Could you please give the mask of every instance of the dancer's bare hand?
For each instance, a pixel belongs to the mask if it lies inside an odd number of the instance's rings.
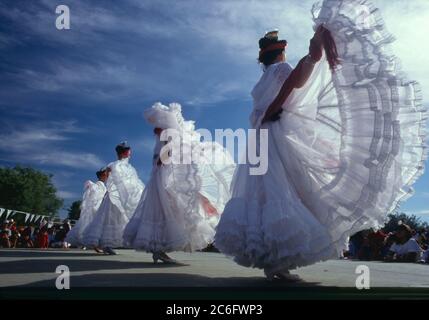
[[[310,41],[309,51],[311,56],[314,61],[318,61],[321,59],[322,55],[323,35],[326,29],[321,24],[316,31],[313,37]]]

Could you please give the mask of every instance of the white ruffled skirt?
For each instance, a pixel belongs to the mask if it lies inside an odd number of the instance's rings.
[[[201,182],[197,175],[198,169],[193,165],[162,165],[153,169],[151,178],[144,191],[139,204],[124,233],[124,239],[126,244],[136,249],[151,252],[192,251],[204,248],[213,241],[215,231],[213,226],[201,208],[201,196],[199,192],[201,188]]]
[[[87,228],[86,227],[83,233],[82,242],[85,246],[105,248],[103,247],[119,248],[124,247],[123,236],[124,229],[129,221],[129,219],[111,200],[107,192],[94,218]]]
[[[232,198],[227,204],[216,231],[215,246],[222,252],[233,257],[240,265],[281,270],[294,268],[333,258],[337,258],[346,247],[348,237],[358,231],[383,225],[387,215],[398,207],[399,203],[412,194],[411,186],[423,172],[424,162],[426,158],[425,145],[426,112],[422,106],[420,89],[416,82],[406,80],[388,44],[392,41],[377,10],[364,0],[325,0],[322,5],[313,9],[316,25],[324,23],[334,37],[342,63],[338,70],[331,72],[325,57],[316,65],[311,77],[303,88],[293,91],[286,101],[280,121],[265,123],[261,128],[268,129],[268,172],[261,176],[249,176],[249,165],[240,165],[236,170],[232,186]]]
[[[72,228],[67,234],[66,240],[65,241],[73,245],[78,246],[83,246],[83,237],[85,230],[91,223],[95,216],[96,210],[95,213],[91,212],[85,212],[85,214],[81,214],[81,216],[74,226]]]
[[[82,201],[81,206],[81,212],[79,220],[67,234],[65,241],[73,245],[78,246],[83,246],[83,235],[86,228],[90,225],[94,218],[100,206],[106,192],[106,188],[104,186],[101,182],[94,183],[88,180],[85,185],[85,190]]]

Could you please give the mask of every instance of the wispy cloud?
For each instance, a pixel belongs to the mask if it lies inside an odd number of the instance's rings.
[[[25,85],[27,92],[35,91],[40,92],[63,92],[71,96],[78,94],[82,96],[86,96],[90,99],[106,100],[113,98],[118,99],[124,96],[131,91],[135,91],[138,89],[133,84],[137,84],[139,80],[138,74],[124,65],[100,62],[96,63],[78,63],[67,61],[57,61],[46,64],[44,70],[28,69],[17,69],[13,74],[9,74],[9,77]]]
[[[427,191],[423,191],[421,192],[417,192],[415,195],[416,197],[429,198],[429,192]]]
[[[0,5],[0,14],[12,22],[16,30],[32,35],[31,40],[37,39],[44,45],[58,48],[57,54],[40,60],[37,65],[21,67],[7,73],[6,77],[31,91],[71,94],[78,92],[82,99],[120,99],[130,95],[137,99],[163,99],[183,101],[195,106],[213,104],[232,99],[247,98],[259,71],[256,62],[257,47],[256,40],[266,29],[265,23],[275,10],[279,14],[269,22],[275,25],[291,23],[302,15],[283,9],[275,1],[268,7],[256,1],[238,1],[204,2],[192,0],[183,2],[161,1],[123,1],[120,5],[104,4],[80,1],[75,1],[70,5],[72,18],[72,29],[64,33],[54,28],[54,9],[57,1],[44,0],[21,8],[8,8]],[[304,38],[304,34],[311,35],[311,21],[307,19],[308,28],[302,28],[302,33],[294,32],[296,36]],[[301,53],[294,49],[292,56],[298,57]],[[295,45],[303,44],[304,49],[308,44],[300,41]],[[308,18],[308,10],[300,10]],[[254,12],[250,16],[245,13]]]
[[[82,196],[76,193],[62,190],[59,191],[57,191],[56,195],[61,198],[64,199],[68,200],[71,199],[78,199]]]
[[[429,56],[425,53],[429,51],[429,42],[424,40],[427,35],[429,16],[429,1],[396,1],[378,0],[374,2],[380,5],[384,19],[390,32],[397,38],[393,45],[395,52],[401,60],[404,68],[411,78],[419,81],[426,92],[429,92],[429,75],[428,71],[429,65]],[[429,97],[426,93],[426,102]]]
[[[410,215],[414,215],[424,220],[429,220],[429,209],[424,209],[426,210],[407,211],[405,212]]]
[[[242,106],[243,118],[247,119],[249,110],[243,105],[250,105],[250,91],[262,72],[256,61],[258,51],[257,40],[268,29],[276,27],[289,42],[287,54],[291,65],[308,52],[309,39],[312,35],[311,6],[316,0],[287,1],[271,0],[223,0],[215,1],[193,0],[180,1],[168,0],[104,0],[67,0],[71,13],[71,30],[59,31],[55,28],[55,7],[59,4],[57,0],[0,2],[0,112],[15,120],[0,126],[0,160],[49,167],[54,166],[56,171],[69,170],[75,175],[57,177],[56,182],[59,192],[79,193],[83,182],[91,172],[105,164],[97,154],[108,156],[115,139],[129,138],[136,151],[135,163],[144,178],[150,171],[150,154],[153,148],[153,138],[149,133],[147,137],[140,131],[144,120],[136,114],[156,101],[176,101],[183,104],[185,110],[192,105],[192,119],[202,124],[206,119],[209,107],[230,106],[234,108],[238,100]],[[429,21],[429,1],[372,0],[380,9],[389,29],[397,38],[394,48],[410,78],[421,82],[424,93],[429,90],[429,44],[426,40],[427,21]],[[64,118],[85,119],[85,127],[92,126],[87,132],[72,122],[51,120]],[[212,118],[221,128],[227,119],[234,126],[234,122],[221,112]],[[419,201],[427,200],[422,195]],[[21,119],[35,119],[26,122]]]
[[[33,91],[56,92],[72,95],[79,93],[82,99],[120,100],[131,96],[135,100],[177,100],[194,106],[214,104],[229,100],[248,98],[250,91],[260,72],[256,64],[257,40],[268,28],[277,27],[289,42],[288,57],[293,64],[307,52],[312,30],[310,10],[314,0],[291,1],[287,2],[272,0],[263,1],[249,0],[221,1],[205,1],[199,0],[177,1],[156,0],[148,1],[131,0],[98,2],[88,1],[70,1],[72,28],[65,33],[54,28],[56,0],[43,0],[35,2],[26,2],[25,6],[12,6],[0,5],[0,15],[12,22],[13,29],[32,37],[7,37],[2,46],[17,46],[15,39],[20,43],[37,40],[44,45],[56,49],[57,54],[39,60],[41,65],[21,67],[5,76]],[[426,23],[429,19],[429,3],[425,1],[404,2],[400,1],[374,0],[375,4],[380,7],[389,28],[397,38],[395,49],[411,77],[420,81],[424,88],[429,88],[429,74],[424,66],[429,65],[429,56],[425,54],[429,49],[429,44],[426,40]],[[417,46],[419,50],[409,50]]]
[[[68,121],[60,122],[56,121],[37,125],[33,124],[24,126],[13,127],[6,133],[0,134],[0,142],[1,160],[9,162],[29,164],[64,166],[74,168],[99,168],[105,163],[97,156],[91,153],[81,152],[75,152],[64,150],[62,144],[67,141],[74,140],[72,133],[79,133],[83,131],[82,129],[77,127],[73,121]]]
[[[155,139],[153,135],[151,136],[145,136],[138,138],[133,139],[129,141],[131,145],[132,145],[134,150],[143,152],[147,152],[151,153],[153,151],[155,144]]]

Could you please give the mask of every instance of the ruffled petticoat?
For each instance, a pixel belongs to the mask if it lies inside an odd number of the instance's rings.
[[[285,102],[280,120],[263,124],[262,129],[268,129],[268,172],[261,176],[250,176],[247,164],[237,167],[232,186],[232,198],[227,204],[217,229],[215,244],[220,251],[233,257],[241,265],[261,268],[290,269],[337,257],[346,247],[348,237],[358,231],[383,225],[388,214],[397,208],[399,204],[412,194],[411,186],[423,172],[426,157],[425,140],[426,110],[422,107],[420,89],[416,82],[406,80],[388,44],[394,40],[386,30],[378,11],[366,0],[325,0],[322,5],[314,8],[316,26],[322,23],[330,30],[335,40],[342,63],[334,73],[330,71],[325,56],[316,66],[307,84],[301,89],[295,89]]]
[[[263,126],[269,130],[268,161],[268,172],[263,175],[249,175],[249,165],[239,165],[234,178],[232,199],[228,202],[217,228],[215,246],[223,253],[234,256],[237,263],[246,266],[251,266],[259,268],[278,266],[289,269],[313,263],[333,257],[337,254],[337,250],[332,244],[332,240],[327,229],[301,201],[293,186],[283,162],[286,149],[279,149],[273,133],[281,128],[279,121]]]
[[[126,244],[136,249],[151,252],[192,251],[204,248],[213,241],[215,231],[209,220],[205,217],[200,205],[200,199],[201,182],[198,176],[198,168],[194,165],[172,165],[157,166],[153,169],[150,181],[147,185],[137,208],[124,232],[124,239]]]
[[[72,244],[72,245],[79,246],[83,245],[83,235],[86,228],[90,225],[94,218],[100,206],[106,192],[106,188],[103,182],[100,181],[96,183],[89,182],[87,184],[87,188],[83,196],[81,207],[81,212],[80,217],[78,221],[68,233],[65,241]]]
[[[82,240],[84,246],[106,248],[104,247],[119,248],[124,247],[123,238],[124,229],[129,221],[129,219],[111,200],[107,192],[98,211],[90,225],[84,230]]]
[[[112,170],[107,181],[107,192],[93,220],[85,230],[83,234],[83,244],[86,246],[109,247],[115,248],[124,247],[123,238],[124,229],[138,204],[140,198],[144,189],[144,185],[138,177],[137,173],[133,166],[129,163],[129,159],[127,158],[110,163],[109,166]]]

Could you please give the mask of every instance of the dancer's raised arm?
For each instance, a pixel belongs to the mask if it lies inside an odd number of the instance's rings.
[[[311,75],[315,65],[322,57],[322,49],[324,46],[327,51],[328,61],[333,69],[338,62],[338,58],[335,45],[329,31],[321,25],[319,27],[310,41],[309,54],[302,58],[296,67],[285,81],[278,94],[268,108],[262,121],[264,122],[277,117],[282,110],[282,106],[293,89],[303,87]]]

